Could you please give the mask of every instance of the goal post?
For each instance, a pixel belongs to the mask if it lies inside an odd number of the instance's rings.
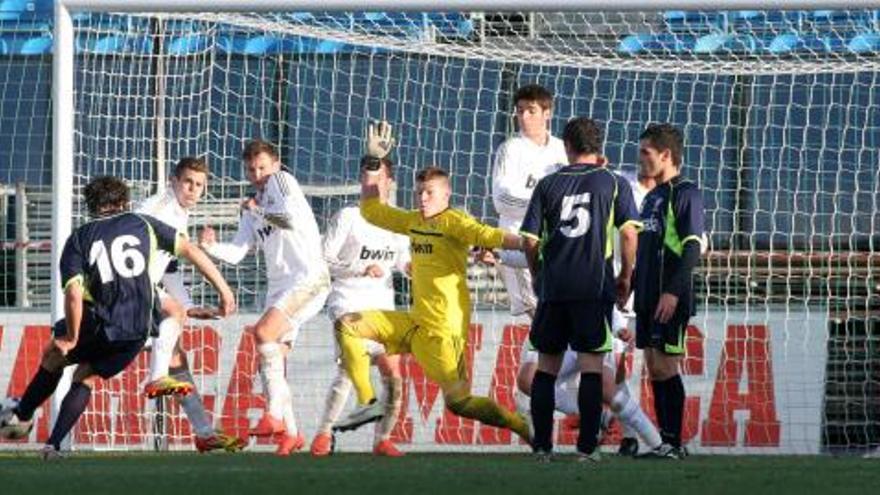
[[[52,322],[63,315],[57,265],[66,236],[83,219],[77,188],[96,173],[115,173],[129,180],[138,199],[163,185],[166,165],[186,154],[206,155],[213,171],[209,197],[193,214],[195,225],[222,224],[224,239],[234,226],[238,200],[249,188],[236,169],[242,140],[261,135],[281,146],[313,206],[321,227],[340,206],[358,197],[353,159],[362,150],[363,124],[378,116],[388,117],[398,132],[398,202],[409,207],[415,169],[435,162],[450,169],[455,203],[484,221],[496,221],[490,195],[493,149],[514,131],[511,100],[515,87],[534,81],[550,88],[556,97],[552,127],[557,136],[568,117],[587,114],[602,122],[609,162],[627,172],[636,170],[639,133],[649,121],[671,121],[685,131],[685,173],[703,188],[711,249],[695,278],[699,308],[688,335],[685,381],[690,396],[685,431],[695,451],[709,453],[780,453],[857,452],[880,443],[880,324],[875,316],[878,230],[875,210],[880,201],[880,53],[871,37],[880,32],[880,0],[758,2],[553,0],[536,4],[521,1],[451,0],[437,13],[437,2],[410,0],[362,2],[326,0],[317,13],[313,1],[57,0],[55,6],[52,66]],[[242,330],[260,309],[262,260],[243,268],[223,267],[246,310],[242,316],[186,333],[186,348],[206,348],[193,359],[197,381],[219,426],[242,434],[261,406],[249,338]],[[513,373],[524,334],[523,322],[508,316],[504,291],[492,270],[473,266],[468,276],[477,308],[469,355],[474,391],[509,402],[514,397]],[[407,365],[407,406],[395,434],[412,450],[522,450],[521,446],[490,429],[449,417],[417,367]],[[76,447],[150,449],[148,420],[135,399],[143,362],[99,392]],[[305,329],[289,362],[295,405],[306,435],[312,435],[332,368],[333,348],[323,321]],[[6,329],[1,355],[12,356],[27,326],[47,323],[27,313],[15,330]],[[171,416],[170,448],[190,448],[180,416]],[[630,384],[650,409],[640,359],[635,358]],[[196,302],[213,300],[203,281],[187,272]],[[368,450],[369,434],[340,440],[343,450]],[[6,383],[8,363],[0,363],[0,387]]]

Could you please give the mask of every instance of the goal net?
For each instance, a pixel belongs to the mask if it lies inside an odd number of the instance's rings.
[[[239,157],[245,141],[259,137],[278,145],[282,159],[306,189],[321,228],[341,206],[357,200],[357,166],[368,121],[385,118],[394,126],[399,144],[395,153],[398,204],[409,208],[416,170],[432,163],[451,171],[455,205],[492,224],[497,218],[491,199],[491,165],[496,147],[515,131],[512,96],[519,86],[537,82],[554,92],[553,134],[571,117],[585,114],[599,121],[605,133],[604,153],[615,170],[636,171],[639,133],[651,122],[672,122],[685,133],[684,174],[702,187],[710,248],[694,280],[699,303],[687,335],[684,380],[688,394],[684,436],[692,451],[714,453],[782,453],[857,452],[880,443],[880,331],[875,317],[880,148],[880,15],[874,11],[752,11],[718,12],[653,11],[649,12],[363,13],[75,13],[74,120],[74,194],[96,175],[111,174],[128,179],[138,200],[162,188],[177,159],[189,155],[206,157],[212,172],[207,197],[194,211],[193,229],[212,224],[224,240],[234,235],[239,200],[249,192]],[[198,388],[218,428],[243,437],[263,411],[253,339],[244,330],[258,318],[264,295],[264,267],[258,255],[237,267],[222,267],[241,302],[241,314],[210,326],[193,322],[183,338]],[[144,356],[122,374],[99,385],[71,441],[77,449],[191,449],[192,431],[174,402],[159,406],[141,396],[148,361]],[[46,191],[51,145],[44,111],[52,72],[49,54],[25,54],[25,43],[45,35],[20,30],[3,36],[0,66],[22,69],[0,83],[3,143],[30,136],[25,172],[18,156],[0,148],[1,181],[25,183],[25,190]],[[475,308],[466,359],[474,391],[513,407],[516,369],[527,326],[508,315],[505,290],[492,269],[473,265],[469,277]],[[443,410],[441,393],[407,360],[404,408],[393,437],[408,450],[522,451],[524,447],[507,433],[455,417]],[[307,438],[314,434],[335,365],[331,327],[323,315],[304,328],[286,364],[299,423]],[[11,397],[21,395],[47,339],[48,316],[12,308],[0,315],[0,391]],[[641,357],[631,356],[629,384],[651,416],[653,404]],[[357,452],[371,447],[371,430],[339,436],[338,449]],[[186,272],[195,301],[212,304],[214,295],[199,276]],[[4,256],[38,256],[40,248],[15,242],[4,247]],[[48,409],[42,410],[36,430],[23,446],[37,444],[48,435]],[[48,285],[30,286],[33,305],[48,302]],[[73,202],[74,226],[85,220],[83,203]],[[558,427],[560,444],[573,444],[576,434]],[[6,201],[7,230],[14,224],[14,208]],[[606,438],[610,446],[620,438],[616,428]],[[3,293],[14,290],[17,280],[6,280]],[[401,308],[409,302],[401,282]]]

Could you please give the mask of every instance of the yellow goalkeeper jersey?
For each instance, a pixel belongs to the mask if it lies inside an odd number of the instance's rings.
[[[415,322],[429,330],[436,329],[449,329],[466,335],[470,317],[470,302],[466,273],[468,258],[471,246],[498,248],[502,246],[504,231],[481,223],[462,211],[450,208],[429,219],[423,219],[417,210],[404,210],[383,204],[377,197],[361,201],[361,213],[366,220],[377,226],[410,237],[413,305],[411,315]]]

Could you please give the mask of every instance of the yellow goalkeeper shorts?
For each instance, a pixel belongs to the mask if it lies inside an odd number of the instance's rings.
[[[467,373],[465,365],[465,345],[460,330],[421,326],[414,320],[409,312],[393,311],[364,311],[346,316],[348,331],[362,337],[377,341],[383,344],[389,354],[411,353],[423,369],[427,377],[438,384],[445,394],[467,392]]]

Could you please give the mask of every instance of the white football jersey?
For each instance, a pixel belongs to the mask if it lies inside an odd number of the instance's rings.
[[[151,216],[177,230],[181,232],[187,232],[189,217],[189,211],[180,205],[172,188],[168,187],[164,192],[156,194],[147,198],[135,206],[134,212],[140,214]],[[193,306],[190,296],[183,283],[182,273],[177,269],[168,272],[169,265],[178,261],[172,253],[159,250],[149,268],[151,280],[161,280],[164,287],[171,296],[186,307]]]
[[[334,320],[346,313],[367,310],[391,310],[395,309],[392,270],[404,271],[409,259],[409,242],[408,238],[377,227],[366,221],[361,214],[358,206],[344,207],[331,220],[323,240],[323,253],[332,277],[331,291],[327,301],[329,316]],[[383,270],[383,276],[376,278],[364,276],[365,269],[371,265],[378,265]]]
[[[258,247],[263,251],[265,257],[269,292],[281,288],[288,288],[311,284],[317,281],[328,279],[327,268],[322,256],[320,233],[311,208],[295,178],[288,172],[282,170],[269,177],[264,188],[255,197],[258,207],[256,211],[246,210],[242,212],[236,235],[230,246],[217,243],[207,249],[214,256],[232,263],[238,263],[251,248]]]
[[[499,227],[508,231],[517,232],[525,215],[533,190],[540,179],[567,164],[567,157],[562,140],[549,135],[547,145],[541,146],[520,134],[506,140],[497,150],[493,167],[492,197],[495,208],[499,215]]]

